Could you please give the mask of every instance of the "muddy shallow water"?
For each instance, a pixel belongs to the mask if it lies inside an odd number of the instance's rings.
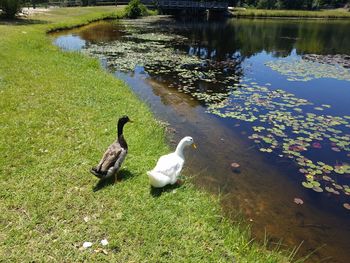
[[[192,179],[197,186],[221,195],[223,207],[228,216],[234,216],[239,209],[252,225],[253,234],[260,240],[264,239],[266,233],[271,244],[282,242],[282,248],[301,245],[298,256],[312,253],[309,262],[347,262],[350,255],[350,211],[346,207],[350,200],[348,186],[350,182],[349,168],[350,158],[349,152],[350,128],[348,120],[350,113],[350,71],[331,58],[347,57],[350,53],[350,21],[261,20],[233,19],[216,22],[194,21],[175,21],[168,18],[150,19],[135,21],[103,21],[81,28],[54,34],[54,43],[66,50],[78,50],[99,58],[105,68],[128,83],[134,92],[149,105],[158,118],[169,123],[172,130],[171,142],[174,146],[179,139],[187,134],[193,136],[198,146],[197,151],[187,150],[186,173],[193,175]],[[327,55],[327,63],[310,61],[302,58],[308,54]],[[240,164],[239,170],[231,167],[233,162]],[[302,199],[303,205],[296,204],[294,198]]]

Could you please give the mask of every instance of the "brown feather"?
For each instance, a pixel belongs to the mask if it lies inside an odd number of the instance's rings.
[[[107,151],[104,154],[100,162],[96,168],[97,172],[104,174],[105,172],[106,174],[109,169],[109,168],[113,167],[119,156],[122,151],[123,150],[118,141],[116,141],[108,147]]]

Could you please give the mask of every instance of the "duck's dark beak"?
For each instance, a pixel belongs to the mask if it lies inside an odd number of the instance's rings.
[[[195,150],[197,147],[195,143],[193,143],[192,146]]]

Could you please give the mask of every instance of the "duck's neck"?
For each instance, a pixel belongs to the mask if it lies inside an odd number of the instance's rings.
[[[123,128],[125,124],[126,123],[123,123],[119,121],[117,126],[118,130],[118,140],[123,134]]]
[[[184,146],[184,142],[182,139],[177,146],[176,150],[175,151],[176,154],[182,158],[184,158],[183,150],[185,145]]]
[[[121,146],[122,147],[126,149],[128,148],[128,146],[124,138],[123,133],[123,128],[125,124],[125,123],[118,122],[118,135],[117,140],[118,142]]]

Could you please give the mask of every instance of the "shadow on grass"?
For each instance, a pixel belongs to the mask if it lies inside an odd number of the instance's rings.
[[[168,192],[169,192],[180,187],[182,185],[175,183],[177,184],[172,185],[168,185],[164,187],[160,188],[156,188],[152,186],[150,188],[150,194],[154,197],[156,198],[161,196],[163,193]]]
[[[46,21],[33,19],[19,18],[10,19],[3,17],[0,16],[0,25],[15,26],[31,25],[36,24],[47,24],[48,22]]]
[[[131,178],[134,176],[131,172],[125,169],[121,169],[117,174],[117,178],[115,181],[115,177],[112,177],[104,179],[99,180],[97,184],[94,186],[93,191],[95,192],[100,190],[104,188],[114,184],[117,182],[119,182],[130,179]]]

